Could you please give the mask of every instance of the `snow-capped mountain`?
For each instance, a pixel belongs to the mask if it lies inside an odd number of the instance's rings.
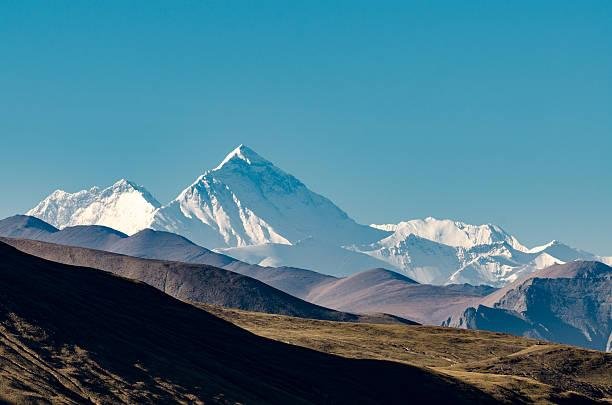
[[[491,224],[475,225],[449,220],[440,220],[430,217],[423,220],[418,219],[402,222],[398,224],[373,225],[381,229],[393,231],[393,234],[371,245],[356,247],[357,250],[392,264],[410,277],[422,283],[441,284],[458,284],[467,283],[475,285],[485,284],[495,286],[501,286],[513,281],[519,276],[551,264],[565,262],[545,252],[546,248],[532,251],[521,244],[516,238],[497,226]]]
[[[554,240],[546,244],[529,249],[528,253],[545,253],[564,261],[571,261],[579,259],[587,261],[598,260],[597,256],[591,253],[578,249],[572,247],[556,240]]]
[[[472,225],[450,220],[439,220],[431,217],[423,220],[417,219],[394,224],[371,225],[379,229],[393,231],[392,235],[370,245],[353,247],[354,249],[385,261],[400,269],[410,277],[422,283],[443,284],[456,284],[467,283],[476,285],[483,284],[500,287],[534,271],[553,265],[578,260],[596,260],[606,263],[609,259],[576,249],[557,241],[529,249],[523,245],[514,237],[496,225]]]
[[[225,157],[219,165],[200,176],[167,205],[161,206],[144,188],[122,179],[110,187],[102,190],[96,187],[74,193],[57,190],[31,210],[26,213],[44,220],[59,228],[76,225],[105,225],[129,234],[148,228],[169,231],[180,234],[201,245],[212,248],[225,248],[267,244],[291,244],[311,238],[319,242],[337,247],[347,244],[370,243],[390,234],[365,225],[358,224],[328,199],[312,191],[296,178],[285,172],[244,145],[240,145]]]
[[[215,168],[203,174],[171,203],[159,210],[152,225],[155,228],[180,233],[198,243],[216,247],[240,247],[267,243],[290,244],[309,238],[338,246],[350,243],[369,243],[385,236],[385,232],[357,223],[328,199],[312,191],[296,178],[280,169],[243,144],[233,151]]]
[[[360,252],[367,254],[391,265],[395,268],[399,269],[409,277],[422,283],[433,284],[445,284],[448,280],[451,270],[459,268],[461,264],[458,248],[439,243],[410,233],[402,240],[398,240],[393,244],[382,245],[380,241],[374,244],[370,245],[369,249],[364,249]]]
[[[155,212],[160,206],[159,202],[144,188],[123,178],[108,188],[102,189],[96,187],[72,193],[58,189],[25,214],[39,218],[59,228],[78,225],[104,225],[128,234],[132,234],[150,226]]]
[[[441,220],[431,217],[423,219],[410,220],[396,224],[370,225],[374,228],[393,232],[393,234],[378,243],[382,246],[391,246],[395,245],[399,242],[405,240],[407,236],[413,235],[450,246],[458,247],[469,248],[479,245],[490,244],[498,242],[506,242],[516,249],[524,252],[528,249],[519,243],[517,239],[498,226],[490,224],[480,225],[472,225],[457,221],[453,221],[448,219]]]
[[[105,225],[130,235],[147,228],[177,233],[202,246],[224,252],[255,264],[279,266],[296,266],[335,275],[348,275],[373,267],[382,267],[401,272],[422,283],[442,284],[457,283],[483,284],[502,286],[525,274],[552,264],[580,260],[597,260],[612,264],[612,258],[596,256],[555,241],[530,249],[521,244],[516,238],[495,224],[473,225],[446,219],[425,218],[390,224],[365,226],[357,223],[330,200],[312,191],[298,179],[282,170],[246,146],[241,145],[226,156],[214,169],[207,171],[169,203],[161,206],[153,196],[142,187],[123,179],[104,190],[96,187],[74,193],[57,190],[27,213],[60,228],[77,225]]]
[[[391,264],[410,277],[422,283],[433,284],[458,284],[467,283],[475,285],[485,284],[495,286],[499,286],[516,279],[519,275],[539,268],[545,262],[536,260],[538,256],[543,254],[529,254],[516,249],[506,242],[476,245],[470,248],[451,246],[431,240],[409,233],[404,239],[396,239],[392,245],[386,238],[368,247],[361,247],[359,251]],[[562,263],[562,261],[554,259],[553,263]]]

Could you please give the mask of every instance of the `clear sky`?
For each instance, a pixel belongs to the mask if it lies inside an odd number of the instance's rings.
[[[390,222],[428,216],[502,225],[527,245],[558,239],[596,253],[612,255],[612,1],[600,1],[277,1],[99,1],[0,1],[0,217],[25,211],[56,188],[74,191],[94,185],[109,185],[123,176],[147,187],[161,202],[167,202],[205,170],[213,167],[233,148],[243,142],[330,199],[361,223]]]

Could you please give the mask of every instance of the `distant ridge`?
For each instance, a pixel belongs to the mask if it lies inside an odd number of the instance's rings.
[[[458,310],[462,310],[480,300],[494,289],[489,287],[476,287],[469,285],[459,285],[437,286],[420,284],[409,278],[390,270],[382,269],[372,269],[351,276],[324,283],[311,289],[304,299],[318,304],[341,310],[347,310],[359,312],[381,312],[394,314],[403,317],[407,317],[423,324],[439,325],[452,313]]]
[[[461,313],[448,319],[444,325],[464,328],[489,330],[542,339],[604,351],[612,351],[610,340],[612,329],[612,267],[599,262],[580,261],[559,265],[554,265],[531,274],[489,295]]]
[[[32,216],[24,215],[17,215],[0,220],[0,235],[8,237],[17,237],[31,239],[38,239],[43,238],[47,235],[57,232],[58,229],[44,221]]]
[[[167,232],[146,229],[129,237],[113,229],[97,225],[69,227],[59,230],[36,218],[25,216],[16,216],[0,220],[0,236],[38,240],[53,243],[100,250],[143,258],[176,261],[214,266],[252,277],[283,291],[301,298],[314,286],[334,278],[308,270],[286,267],[278,268],[257,266],[242,262],[223,254],[217,253],[195,244],[182,236]]]
[[[396,318],[382,315],[376,316],[362,316],[333,310],[312,304],[290,295],[252,278],[212,266],[137,258],[96,250],[37,241],[20,239],[0,238],[1,242],[12,246],[28,254],[60,263],[104,270],[120,276],[144,282],[182,301],[211,304],[253,311],[325,320],[344,321],[399,322]]]

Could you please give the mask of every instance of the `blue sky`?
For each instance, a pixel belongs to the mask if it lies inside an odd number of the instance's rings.
[[[612,255],[612,2],[608,1],[332,2],[139,1],[95,2],[36,2],[7,0],[0,3],[0,165],[0,217],[25,211],[57,187],[73,191],[93,185],[107,185],[124,176],[145,186],[162,202],[168,201],[206,169],[214,167],[237,144],[244,143],[328,197],[360,222],[390,222],[428,216],[502,225],[529,246],[555,238],[596,253]]]

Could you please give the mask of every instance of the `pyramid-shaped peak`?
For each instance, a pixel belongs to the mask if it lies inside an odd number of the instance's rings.
[[[112,187],[115,188],[132,188],[137,189],[141,187],[137,185],[137,184],[131,181],[124,178],[122,178],[114,183]]]
[[[254,150],[243,144],[241,144],[230,152],[223,160],[214,170],[218,170],[226,165],[231,162],[240,161],[244,162],[250,165],[269,165],[272,163],[267,160],[259,155]]]
[[[161,205],[152,195],[147,189],[143,187],[132,181],[122,178],[116,182],[110,187],[103,191],[103,195],[110,193],[114,194],[127,193],[137,192],[149,203],[156,208],[160,207]]]

